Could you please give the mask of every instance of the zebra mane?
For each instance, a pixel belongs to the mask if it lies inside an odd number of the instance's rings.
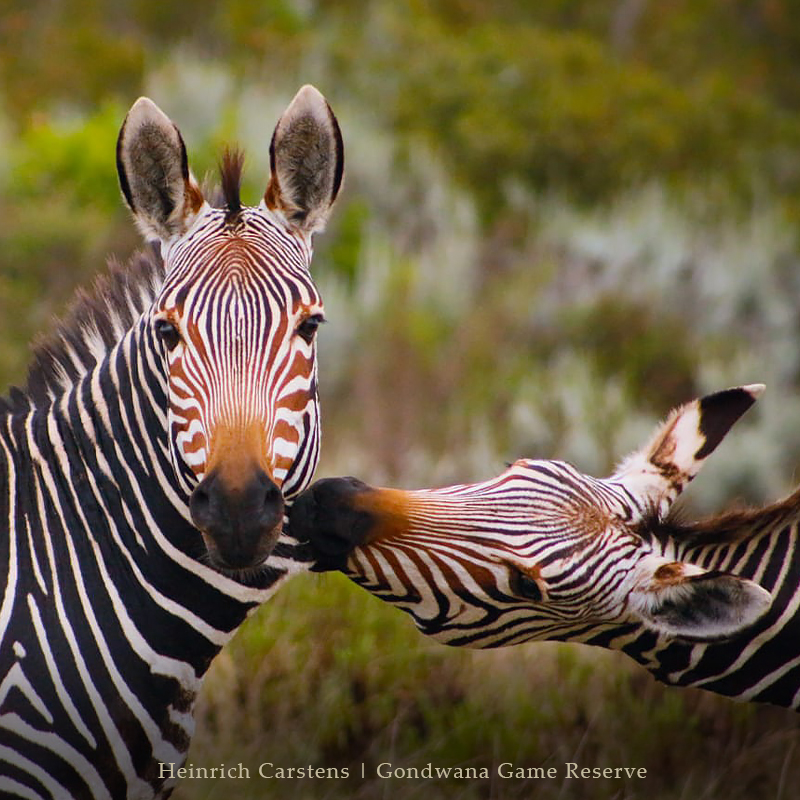
[[[78,289],[69,308],[50,333],[39,338],[35,343],[24,390],[14,389],[0,403],[0,409],[7,411],[21,411],[47,404],[67,390],[103,359],[153,301],[163,281],[164,267],[157,249],[136,253],[125,265],[113,260],[109,262],[108,272],[96,278],[91,290]]]
[[[663,541],[670,538],[678,542],[686,543],[691,547],[698,547],[731,544],[750,539],[762,530],[771,530],[781,526],[797,525],[800,521],[800,487],[784,499],[760,508],[744,508],[736,509],[694,522],[685,522],[680,519],[682,511],[670,515],[665,522],[652,522],[650,532]]]
[[[244,152],[237,148],[226,148],[219,163],[220,181],[222,193],[222,198],[215,198],[215,205],[227,209],[226,219],[230,224],[237,218],[242,208],[240,194],[244,160]]]

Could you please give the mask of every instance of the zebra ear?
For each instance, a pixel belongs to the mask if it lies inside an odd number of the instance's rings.
[[[729,573],[703,570],[695,565],[683,562],[670,562],[663,558],[651,557],[650,570],[630,595],[629,602],[633,613],[649,628],[665,636],[686,638],[696,641],[712,641],[733,636],[754,623],[769,610],[772,600],[770,593],[757,584]]]
[[[267,207],[281,212],[289,224],[307,235],[323,230],[332,205],[342,184],[344,157],[342,138],[337,120],[323,95],[311,85],[305,85],[298,92],[280,119],[273,134],[270,147],[271,178],[264,197]]]
[[[676,498],[697,474],[708,456],[713,452],[732,426],[753,404],[764,389],[763,383],[729,389],[700,398],[676,409],[657,429],[647,444],[623,461],[608,481],[622,485],[637,499],[642,507],[655,510],[659,518],[663,518]]]
[[[117,166],[120,184],[125,200],[145,238],[167,240],[186,231],[204,202],[200,189],[189,171],[185,146],[178,129],[150,98],[140,97],[130,109],[121,128],[117,143]]]

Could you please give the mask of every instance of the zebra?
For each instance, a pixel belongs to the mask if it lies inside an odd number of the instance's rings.
[[[674,500],[763,387],[756,385],[727,390],[701,398],[674,411],[647,444],[623,462],[610,477],[598,481],[559,461],[519,460],[491,481],[424,491],[373,488],[351,477],[319,480],[296,501],[290,517],[293,534],[311,541],[318,571],[339,569],[368,591],[410,614],[423,634],[455,647],[494,648],[541,640],[575,642],[623,651],[666,685],[700,688],[736,699],[800,709],[800,492],[764,508],[730,511],[700,522],[681,522],[671,510]]]
[[[92,292],[82,293],[54,335],[36,349],[26,389],[13,389],[0,407],[0,520],[0,566],[5,576],[0,605],[0,796],[24,798],[166,798],[171,792],[194,730],[193,706],[208,666],[245,618],[289,576],[310,567],[310,553],[283,530],[285,510],[311,479],[319,455],[319,423],[315,334],[324,317],[323,302],[309,274],[313,234],[323,229],[343,179],[343,145],[338,123],[325,98],[312,86],[303,86],[280,117],[269,146],[271,173],[264,197],[256,208],[241,205],[242,154],[228,151],[221,160],[222,207],[211,207],[190,171],[179,128],[149,99],[140,97],[127,114],[116,145],[121,191],[138,227],[153,247],[124,266],[114,264]]]

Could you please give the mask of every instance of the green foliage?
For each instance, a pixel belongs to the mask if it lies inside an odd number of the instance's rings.
[[[255,53],[264,53],[272,51],[273,57],[277,56],[276,50],[283,55],[297,54],[297,48],[305,44],[303,37],[309,26],[308,14],[301,12],[302,4],[281,0],[263,3],[253,3],[248,0],[231,0],[221,5],[217,11],[219,23],[216,27],[227,35],[231,48],[235,50],[243,49]]]
[[[19,382],[24,378],[29,343],[41,331],[48,329],[49,316],[62,309],[73,288],[80,282],[86,283],[102,269],[110,253],[130,251],[138,240],[123,208],[116,180],[114,158],[116,135],[125,110],[110,102],[87,119],[76,117],[59,121],[36,120],[8,149],[0,206],[3,224],[0,228],[0,341],[0,376],[4,383]],[[28,309],[21,316],[18,309]]]
[[[486,478],[516,455],[564,457],[597,475],[646,435],[656,418],[697,391],[765,379],[776,402],[757,424],[742,423],[724,458],[711,462],[695,492],[722,504],[738,492],[755,500],[780,494],[800,455],[798,387],[797,246],[784,220],[800,219],[798,16],[789,0],[678,0],[668,3],[609,0],[446,0],[399,5],[388,0],[219,2],[35,0],[0,14],[0,102],[5,159],[0,177],[0,379],[21,380],[28,342],[112,253],[124,258],[140,242],[118,198],[113,144],[125,110],[139,93],[164,90],[163,68],[202,64],[191,85],[212,122],[201,130],[182,120],[196,174],[213,173],[221,144],[256,128],[263,163],[270,131],[251,105],[317,81],[341,118],[347,151],[348,179],[328,235],[320,239],[315,268],[331,322],[321,333],[321,382],[324,425],[323,474],[355,473],[374,482],[420,485]],[[192,762],[336,766],[454,764],[636,763],[649,768],[647,784],[390,782],[183,784],[174,797],[384,797],[493,797],[788,797],[798,781],[796,716],[769,709],[741,708],[705,694],[661,689],[645,674],[608,654],[537,645],[493,653],[453,652],[422,640],[408,620],[337,577],[297,579],[252,619],[212,668],[201,703]],[[246,171],[243,196],[252,203],[264,190],[264,163]],[[480,209],[480,225],[459,221],[449,194]],[[206,81],[222,74],[222,90],[211,92]],[[727,472],[710,484],[708,477],[719,462]]]
[[[143,43],[125,23],[124,15],[118,5],[97,0],[64,0],[58,3],[35,0],[0,13],[0,78],[10,110],[18,124],[25,125],[33,117],[49,109],[53,101],[88,107],[117,92],[131,95],[141,83],[145,57]]]
[[[90,206],[106,214],[112,214],[119,208],[120,192],[115,180],[115,150],[118,131],[127,109],[115,102],[108,102],[87,118],[75,117],[61,121],[36,120],[17,140],[10,154],[9,192],[13,192],[15,202],[20,203],[44,200],[55,197],[66,198],[81,207]]]
[[[413,60],[398,91],[397,120],[404,130],[427,133],[454,170],[477,197],[487,218],[494,219],[503,209],[508,187],[517,183],[536,191],[564,191],[582,202],[595,202],[658,176],[683,185],[722,174],[739,196],[747,197],[755,173],[763,183],[776,187],[784,181],[785,160],[775,160],[773,151],[779,141],[800,142],[800,125],[755,97],[742,94],[734,84],[707,74],[689,84],[678,84],[644,65],[621,62],[596,39],[585,34],[494,22],[471,28],[461,37],[448,37],[442,28],[412,23],[404,30],[406,51],[425,54]]]
[[[537,189],[555,189],[587,201],[603,200],[624,188],[653,178],[690,182],[723,175],[734,193],[748,200],[754,188],[767,186],[791,196],[795,211],[800,205],[798,92],[791,78],[800,28],[787,0],[757,2],[710,0],[662,4],[552,0],[534,4],[511,0],[490,6],[475,2],[411,3],[409,9],[381,0],[316,5],[278,0],[265,3],[205,1],[189,10],[179,5],[143,0],[123,9],[117,3],[36,0],[2,19],[0,68],[11,109],[20,124],[65,100],[88,108],[108,97],[134,96],[142,81],[145,60],[162,55],[176,41],[223,58],[240,72],[258,75],[303,73],[324,83],[332,95],[356,94],[383,121],[427,136],[479,199],[487,220],[504,208],[509,181]]]
[[[549,0],[534,4],[510,0],[490,6],[476,2],[411,3],[408,8],[383,0],[352,0],[331,5],[275,0],[263,3],[206,0],[191,7],[146,0],[122,8],[118,3],[35,0],[0,19],[0,71],[10,108],[19,127],[66,102],[89,109],[110,97],[129,99],[141,90],[145,62],[160,59],[174,42],[223,59],[238,73],[272,81],[275,74],[319,81],[332,97],[355,96],[383,123],[425,136],[479,200],[484,219],[492,221],[506,208],[508,186],[559,191],[586,202],[604,201],[622,189],[656,178],[684,184],[724,177],[729,191],[746,202],[765,189],[787,195],[793,211],[800,214],[800,108],[793,56],[800,28],[787,0],[710,0],[669,3]]]
[[[336,210],[336,216],[329,228],[328,235],[322,243],[321,253],[326,261],[331,264],[335,275],[342,279],[348,290],[353,291],[358,277],[358,265],[363,251],[364,237],[364,230],[370,216],[369,209],[363,197],[352,198],[348,201],[346,196]]]

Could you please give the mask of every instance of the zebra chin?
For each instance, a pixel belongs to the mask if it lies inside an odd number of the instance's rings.
[[[210,565],[222,573],[242,574],[261,567],[273,552],[283,528],[284,500],[280,489],[265,472],[258,470],[243,486],[229,487],[217,471],[213,471],[198,484],[190,499],[190,510],[193,522],[202,534]]]

